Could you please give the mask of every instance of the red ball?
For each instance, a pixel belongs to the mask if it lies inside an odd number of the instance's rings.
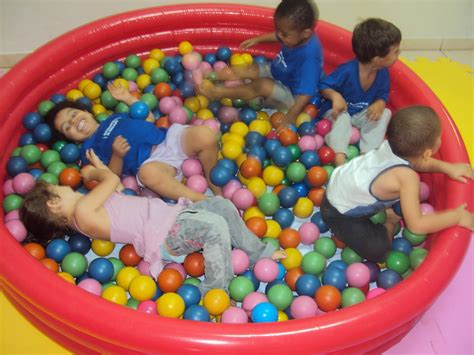
[[[303,110],[303,112],[307,113],[309,115],[313,118],[315,118],[318,112],[318,110],[316,106],[312,104],[308,104]]]
[[[59,182],[60,184],[65,186],[69,186],[73,188],[77,187],[81,182],[81,176],[78,170],[77,170],[73,168],[67,168],[63,169],[59,176]]]
[[[205,270],[204,265],[204,259],[203,255],[199,252],[194,252],[192,253],[187,255],[184,261],[184,268],[187,274],[193,277],[200,277],[200,276],[204,275]]]
[[[328,179],[328,175],[327,171],[323,168],[319,166],[314,166],[308,170],[307,175],[308,182],[313,186],[315,187],[319,187],[326,183]]]
[[[314,205],[318,207],[320,206],[325,193],[325,189],[321,187],[314,187],[316,188],[312,188],[308,193],[307,197],[312,201]]]
[[[337,248],[342,249],[344,249],[346,247],[345,243],[344,243],[338,239],[335,235],[332,235],[331,238],[335,243]]]
[[[154,91],[155,96],[160,99],[171,95],[172,91],[172,90],[169,84],[164,82],[159,82],[161,83],[156,84]]]
[[[319,149],[318,154],[322,165],[326,165],[331,163],[333,162],[335,157],[335,153],[332,148],[331,148],[327,146],[324,146]]]
[[[254,233],[258,237],[262,238],[265,236],[268,227],[266,222],[264,218],[256,216],[250,218],[245,222],[248,229]]]
[[[163,293],[170,292],[175,292],[182,285],[183,281],[181,274],[176,269],[170,268],[162,270],[158,276],[157,281],[158,286]]]
[[[257,158],[253,157],[249,157],[241,164],[240,168],[240,172],[243,177],[247,179],[254,177],[259,176],[261,172],[261,164],[259,160]]]
[[[122,247],[119,253],[119,257],[122,262],[127,266],[137,266],[142,259],[142,257],[137,254],[133,245],[131,244],[126,244],[126,245]]]
[[[335,286],[329,285],[323,285],[316,291],[315,295],[315,299],[317,304],[320,309],[326,312],[333,311],[340,307],[342,300],[341,294],[339,290]]]

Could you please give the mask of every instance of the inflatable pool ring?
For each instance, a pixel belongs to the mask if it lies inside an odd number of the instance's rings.
[[[119,353],[163,353],[195,351],[236,353],[283,352],[306,353],[383,351],[400,341],[447,286],[461,264],[469,242],[469,230],[460,228],[451,228],[429,238],[429,254],[424,263],[407,279],[381,296],[355,306],[311,318],[266,324],[219,324],[180,320],[152,316],[110,303],[64,281],[43,267],[18,244],[5,228],[1,213],[0,236],[2,248],[0,284],[8,299],[40,330],[72,351],[80,353],[108,352]],[[99,72],[105,62],[126,57],[129,53],[144,54],[155,47],[174,54],[178,43],[187,39],[200,53],[213,52],[220,46],[226,45],[235,50],[244,39],[273,30],[273,9],[241,5],[195,4],[191,5],[158,7],[124,13],[93,22],[63,35],[34,52],[9,71],[0,81],[2,104],[0,108],[0,141],[3,146],[1,151],[0,181],[2,185],[6,178],[6,163],[23,130],[21,120],[26,113],[35,109],[39,102],[55,93],[72,89],[82,79]],[[391,69],[392,91],[389,99],[393,110],[412,104],[430,105],[442,119],[443,133],[439,158],[447,161],[468,162],[467,154],[459,133],[443,106],[425,84],[399,61]],[[350,33],[320,20],[316,30],[324,46],[326,71],[352,57]],[[458,207],[473,191],[473,183],[461,184],[437,174],[422,176],[433,190],[431,203],[438,209]],[[272,56],[277,52],[277,45],[263,45],[251,50],[253,54]],[[468,209],[473,210],[473,203],[470,199]]]

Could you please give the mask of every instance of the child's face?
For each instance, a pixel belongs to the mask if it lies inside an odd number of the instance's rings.
[[[379,61],[380,66],[387,68],[393,65],[397,60],[401,52],[400,49],[400,44],[396,44],[391,46],[388,54],[384,57],[380,57],[380,63]]]
[[[55,129],[57,130],[71,141],[78,142],[82,142],[94,133],[98,127],[98,124],[94,117],[89,112],[72,108],[65,108],[58,113],[54,122]]]
[[[289,18],[283,17],[281,18],[275,19],[276,34],[278,38],[285,46],[289,48],[293,48],[297,47],[302,44],[308,39],[311,34],[311,30],[303,30],[303,31],[295,29],[293,24]]]

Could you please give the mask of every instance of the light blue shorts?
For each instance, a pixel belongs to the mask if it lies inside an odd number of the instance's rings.
[[[293,95],[288,87],[276,79],[272,76],[270,67],[270,63],[259,63],[259,77],[272,79],[274,82],[272,93],[268,98],[262,100],[261,105],[266,108],[277,109],[289,108],[293,106],[295,102],[294,96]]]

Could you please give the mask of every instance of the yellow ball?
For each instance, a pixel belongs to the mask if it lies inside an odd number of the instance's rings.
[[[198,98],[196,97],[190,97],[185,99],[183,105],[187,107],[194,113],[198,112],[201,107],[200,106],[200,102]]]
[[[119,286],[113,285],[107,288],[103,291],[101,296],[105,299],[114,303],[122,305],[126,305],[127,301],[127,296],[125,290]]]
[[[249,131],[249,127],[243,122],[239,121],[238,122],[234,122],[230,127],[229,132],[235,134],[236,134],[242,137],[245,137]]]
[[[313,213],[314,205],[312,201],[309,198],[305,197],[300,197],[297,201],[293,208],[293,212],[296,217],[301,218],[303,219],[308,217]]]
[[[140,276],[140,273],[136,268],[129,266],[122,268],[118,273],[116,277],[116,283],[125,290],[128,291],[131,283],[136,277]]]
[[[91,247],[94,253],[99,256],[106,256],[110,254],[114,249],[115,247],[115,243],[108,241],[96,239],[95,238],[92,242]]]
[[[245,60],[240,54],[236,53],[237,54],[233,54],[230,59],[230,64],[233,66],[241,65],[245,65],[247,64]]]
[[[198,119],[205,120],[212,119],[214,116],[211,110],[210,110],[206,108],[201,108],[197,113],[196,115]]]
[[[159,61],[153,58],[147,58],[143,63],[143,68],[146,74],[150,74],[152,71],[152,70],[160,67],[160,65]]]
[[[267,185],[271,186],[275,186],[279,184],[280,184],[284,177],[284,172],[279,168],[275,166],[267,166],[263,171],[263,179]]]
[[[258,177],[254,177],[250,178],[247,184],[247,188],[257,199],[261,197],[266,191],[266,185],[262,178]]]
[[[241,153],[243,154],[240,154],[238,158],[235,160],[238,167],[239,169],[242,164],[247,158],[247,154],[245,153]]]
[[[94,83],[89,83],[82,90],[85,96],[91,100],[94,100],[100,97],[102,90],[100,86],[98,84]]]
[[[142,90],[146,87],[151,84],[151,77],[147,74],[142,74],[137,77],[136,82],[139,89]]]
[[[159,61],[165,57],[165,55],[163,51],[159,49],[154,49],[150,51],[149,57],[154,59],[158,61]]]
[[[257,132],[263,136],[264,136],[268,133],[267,130],[267,126],[266,121],[260,120],[253,120],[249,125],[249,131]]]
[[[253,62],[253,58],[251,54],[247,53],[242,53],[241,56],[243,60],[244,60],[246,64],[252,64]]]
[[[92,113],[96,116],[101,113],[105,113],[107,110],[104,105],[98,104],[94,104],[92,107]]]
[[[264,111],[259,111],[258,110],[256,119],[259,120],[264,120],[269,121],[270,119],[268,113]]]
[[[181,41],[178,46],[178,50],[181,55],[186,55],[184,54],[190,53],[193,51],[193,47],[191,43],[188,41]]]
[[[173,292],[169,292],[164,294],[158,298],[156,302],[158,314],[161,316],[171,318],[179,318],[184,313],[185,307],[185,303],[183,299],[178,294]]]
[[[231,141],[224,143],[222,147],[222,153],[224,157],[233,160],[237,158],[242,152],[242,146],[235,142]]]
[[[277,321],[280,322],[289,320],[288,319],[288,317],[286,313],[282,311],[279,310],[278,313],[278,317]]]
[[[67,92],[66,97],[68,100],[75,101],[79,99],[80,98],[84,97],[84,95],[81,90],[73,89]]]
[[[280,235],[282,229],[278,222],[275,222],[277,221],[271,219],[267,219],[266,221],[267,227],[267,231],[265,235],[265,237],[267,237],[275,239]]]
[[[289,270],[293,268],[298,267],[301,265],[302,258],[302,254],[301,253],[298,249],[294,248],[289,248],[285,249],[286,253],[287,253],[287,257],[284,259],[279,260],[286,270]]]
[[[195,97],[197,97],[200,103],[201,108],[207,108],[209,103],[209,101],[207,97],[202,95],[198,95]]]
[[[92,80],[88,79],[84,79],[80,81],[78,85],[78,89],[81,91],[83,91],[86,86],[92,83],[95,83]]]
[[[303,112],[299,114],[296,119],[296,126],[299,127],[302,123],[306,122],[310,122],[311,120],[311,116],[308,114],[304,112]]]
[[[129,90],[129,85],[128,81],[122,78],[118,78],[113,81],[115,82],[113,82],[116,87],[122,87],[126,89],[127,90]]]
[[[76,284],[75,281],[74,277],[70,274],[66,272],[58,272],[57,275],[66,281],[74,285]]]
[[[240,135],[233,133],[228,132],[222,136],[222,143],[233,142],[237,143],[239,146],[244,147],[245,143],[245,139]]]
[[[139,301],[149,300],[155,295],[157,288],[155,281],[151,277],[144,275],[139,275],[130,282],[129,292],[131,296]]]
[[[263,212],[256,206],[251,206],[244,212],[242,217],[244,221],[246,221],[251,218],[254,217],[259,217],[264,218],[265,216]]]
[[[247,179],[241,175],[240,170],[237,175],[237,177],[241,183],[241,184],[246,185],[249,183],[249,179]]]
[[[271,132],[272,128],[271,122],[266,120],[262,122],[266,123],[265,124],[266,130],[265,136],[266,135]]]
[[[209,312],[213,316],[221,315],[230,305],[230,298],[228,294],[224,290],[220,289],[212,289],[205,294],[203,302],[204,306]]]
[[[229,107],[233,106],[232,99],[228,98],[222,98],[220,101],[221,104],[225,106],[229,106]]]

